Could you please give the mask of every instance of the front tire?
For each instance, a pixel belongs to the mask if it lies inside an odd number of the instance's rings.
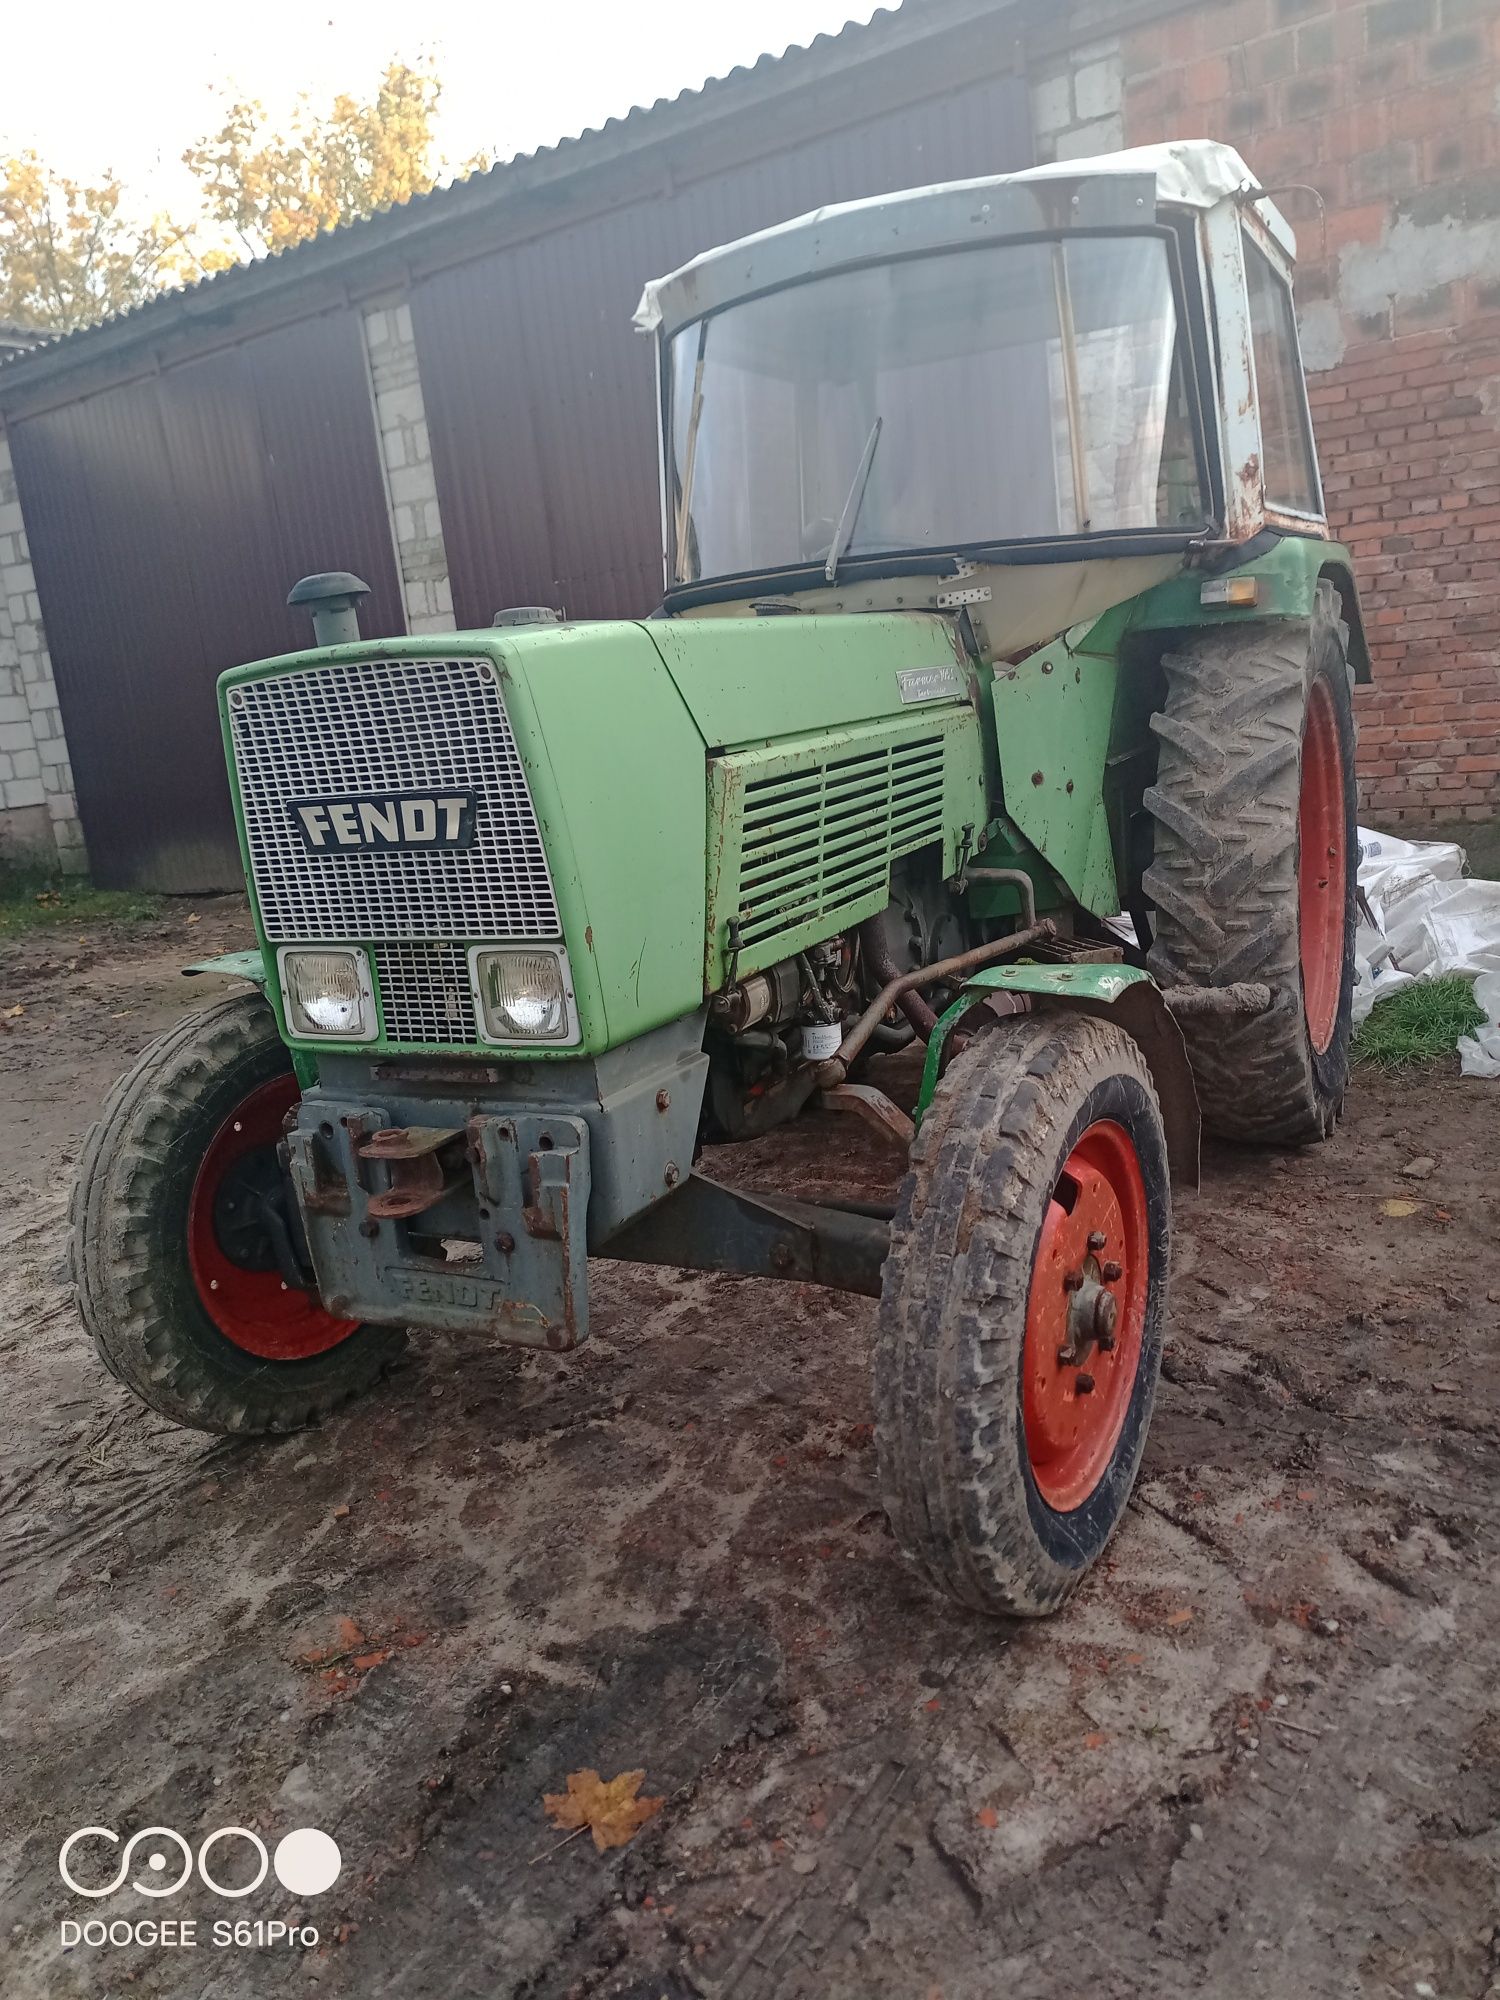
[[[238,993],[188,1017],[150,1046],[111,1093],[84,1146],[72,1202],[72,1256],[81,1316],[106,1367],[145,1403],[180,1424],[210,1432],[240,1434],[296,1430],[314,1423],[384,1374],[404,1344],[404,1333],[335,1318],[310,1293],[288,1286],[265,1242],[244,1223],[245,1202],[276,1180],[275,1143],[299,1091],[273,1015],[260,993]]]
[[[1112,1022],[1081,1016],[1021,1016],[987,1031],[951,1062],[923,1122],[902,1189],[883,1281],[875,1371],[876,1427],[884,1501],[897,1538],[937,1588],[986,1613],[1037,1616],[1053,1612],[1077,1587],[1120,1523],[1138,1472],[1158,1380],[1169,1259],[1170,1182],[1160,1108],[1138,1045]]]

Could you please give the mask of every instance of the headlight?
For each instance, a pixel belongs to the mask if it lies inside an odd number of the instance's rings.
[[[366,952],[349,946],[317,949],[283,949],[278,955],[288,1032],[294,1037],[323,1037],[351,1041],[375,1040],[378,1027]]]
[[[531,1042],[570,1043],[578,1039],[576,1009],[564,953],[548,950],[507,950],[476,948],[471,956],[482,1033],[487,1040],[500,1043]]]

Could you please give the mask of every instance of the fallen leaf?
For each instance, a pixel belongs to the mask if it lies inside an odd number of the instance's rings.
[[[1083,1739],[1083,1747],[1089,1750],[1095,1750],[1104,1746],[1108,1739],[1106,1732],[1094,1731],[1087,1734]]]
[[[362,1672],[367,1671],[385,1662],[390,1656],[390,1648],[368,1653],[354,1658],[350,1663],[354,1669]]]
[[[567,1774],[565,1794],[543,1794],[543,1805],[553,1825],[562,1830],[589,1828],[598,1852],[626,1844],[663,1807],[666,1797],[638,1797],[645,1770],[625,1771],[606,1783],[593,1768]]]
[[[990,1805],[979,1810],[976,1816],[978,1824],[987,1829],[994,1829],[998,1826],[999,1820],[998,1810]]]
[[[196,925],[201,921],[199,913],[192,913],[186,919],[187,925]]]
[[[1165,1622],[1170,1627],[1179,1627],[1184,1626],[1192,1620],[1194,1614],[1191,1608],[1181,1607],[1170,1613]]]
[[[350,1515],[351,1509],[346,1503],[335,1507],[332,1511],[332,1517],[335,1519],[342,1519],[346,1518]]]
[[[21,1017],[25,1011],[24,1004],[17,1004],[4,1011],[3,1018],[12,1019]]]
[[[1417,1213],[1422,1205],[1418,1202],[1400,1198],[1388,1198],[1380,1204],[1382,1214],[1396,1218],[1406,1218]]]

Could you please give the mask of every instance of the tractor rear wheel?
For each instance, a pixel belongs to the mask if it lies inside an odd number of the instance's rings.
[[[1160,1108],[1138,1045],[1115,1024],[1091,1017],[1016,1016],[983,1033],[950,1063],[923,1122],[903,1185],[884,1272],[875,1368],[876,1433],[884,1501],[897,1537],[932,1582],[962,1602],[992,1614],[1039,1616],[1055,1610],[1080,1583],[1121,1520],[1138,1471],[1158,1381],[1168,1268],[1171,1196]]]
[[[152,1044],[110,1094],[85,1143],[72,1203],[72,1258],[81,1316],[106,1367],[148,1405],[182,1425],[217,1433],[287,1432],[317,1421],[384,1374],[403,1346],[405,1333],[338,1318],[289,1278],[275,1249],[276,1203],[285,1201],[276,1149],[285,1116],[298,1099],[298,1086],[270,1008],[259,993],[238,993],[187,1017]]]
[[[1206,1127],[1228,1138],[1298,1145],[1327,1137],[1337,1121],[1347,1083],[1354,967],[1357,857],[1352,700],[1339,598],[1330,583],[1322,581],[1308,628],[1286,621],[1204,632],[1165,659],[1167,702],[1151,723],[1160,745],[1157,778],[1144,800],[1155,821],[1154,857],[1142,885],[1156,909],[1156,931],[1148,962],[1163,987],[1264,983],[1275,996],[1270,1011],[1255,1016],[1184,1016],[1182,1022]]]

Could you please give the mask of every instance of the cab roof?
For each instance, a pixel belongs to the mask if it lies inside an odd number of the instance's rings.
[[[641,331],[667,334],[736,299],[821,272],[886,257],[968,246],[980,240],[1056,230],[1061,227],[1126,228],[1152,222],[1160,209],[1208,209],[1261,186],[1235,148],[1207,139],[1176,141],[1034,167],[1019,172],[905,190],[822,208],[705,252],[666,276],[647,283],[633,322]],[[1296,252],[1290,226],[1266,197],[1256,207],[1290,259]]]

